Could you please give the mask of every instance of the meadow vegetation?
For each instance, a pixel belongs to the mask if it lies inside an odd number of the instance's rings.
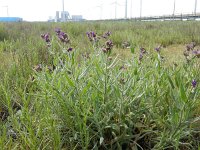
[[[163,150],[172,150],[176,149],[187,150],[200,149],[200,49],[200,23],[195,21],[143,22],[96,21],[90,22],[44,23],[0,23],[0,145],[0,149],[6,150],[21,149],[55,149],[78,150],[82,149],[105,150],[115,149],[130,150],[148,150],[152,149]]]

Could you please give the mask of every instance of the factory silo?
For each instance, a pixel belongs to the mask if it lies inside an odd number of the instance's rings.
[[[57,11],[56,10],[55,22],[59,22],[60,20],[60,18],[59,13],[61,12]]]

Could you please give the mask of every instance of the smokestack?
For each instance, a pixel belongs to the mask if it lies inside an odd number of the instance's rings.
[[[115,20],[117,17],[117,0],[115,2]]]
[[[133,3],[132,5],[132,0],[131,0],[131,4],[129,5],[131,5],[130,12],[130,18],[132,18],[132,7]]]
[[[196,17],[196,15],[197,4],[197,0],[195,0],[195,4],[194,13]]]
[[[62,21],[65,22],[66,20],[65,21],[65,17],[64,13],[65,15],[64,10],[65,12],[64,5],[64,0],[62,0],[62,8],[63,6],[62,15]]]
[[[142,0],[140,0],[140,19],[142,16]]]
[[[55,22],[59,22],[59,11],[56,11],[56,13]]]
[[[125,5],[125,19],[127,19],[127,5],[128,1],[126,0]]]
[[[174,0],[174,4],[173,13],[173,17],[175,14],[176,4],[176,0]]]

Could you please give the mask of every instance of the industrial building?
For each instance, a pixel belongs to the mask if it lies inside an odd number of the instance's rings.
[[[55,18],[51,18],[47,21],[50,22],[59,22],[74,21],[83,21],[84,20],[82,15],[72,15],[71,17],[68,11],[56,11],[56,13]]]
[[[0,22],[22,22],[24,20],[22,18],[18,17],[0,17]]]
[[[64,0],[62,0],[62,11],[56,11],[56,14],[54,19],[53,20],[50,16],[50,20],[49,18],[48,22],[59,22],[74,21],[83,21],[84,20],[82,16],[83,15],[72,15],[70,18],[70,15],[68,11],[65,11],[64,5],[65,7],[64,2]]]
[[[72,19],[71,17],[72,21],[82,21],[83,20],[83,16],[81,15],[72,15]]]

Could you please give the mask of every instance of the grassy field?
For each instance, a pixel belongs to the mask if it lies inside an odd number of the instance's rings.
[[[200,55],[200,23],[192,21],[146,22],[118,22],[101,21],[97,22],[39,23],[0,23],[0,145],[0,149],[11,150],[59,149],[74,150],[84,149],[103,150],[117,149],[128,150],[179,150],[195,150],[200,149]]]

